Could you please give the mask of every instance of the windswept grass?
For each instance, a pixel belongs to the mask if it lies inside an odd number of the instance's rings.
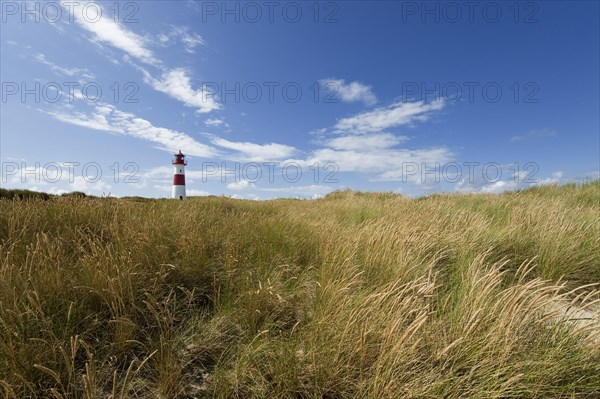
[[[413,200],[389,194],[338,192],[316,201],[279,200],[258,202],[212,197],[182,201],[70,197],[0,200],[0,395],[6,398],[324,398],[600,398],[600,322],[597,311],[600,277],[600,181],[583,185],[549,186],[500,195],[439,195]],[[572,319],[561,310],[570,306],[593,316],[585,324]]]

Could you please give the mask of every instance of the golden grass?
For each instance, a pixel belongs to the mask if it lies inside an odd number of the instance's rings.
[[[600,321],[595,310],[600,280],[600,182],[583,185],[551,186],[500,195],[437,195],[413,200],[389,194],[338,192],[316,201],[280,200],[256,202],[213,197],[183,201],[80,198],[56,198],[48,200],[0,200],[0,395],[6,398],[386,398],[600,398]],[[570,306],[593,318],[582,324],[561,309]]]

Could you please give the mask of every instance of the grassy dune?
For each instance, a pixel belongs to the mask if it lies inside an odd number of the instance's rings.
[[[549,186],[500,195],[437,195],[413,200],[389,194],[338,192],[316,201],[282,200],[255,202],[215,197],[193,198],[186,201],[63,197],[46,200],[0,200],[0,398],[329,398],[600,398],[600,321],[596,312],[600,279],[600,181],[583,185]],[[582,324],[560,311],[560,306],[592,310],[593,321]]]

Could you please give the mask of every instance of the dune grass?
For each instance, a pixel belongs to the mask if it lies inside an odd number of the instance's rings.
[[[500,195],[437,195],[413,200],[390,194],[336,192],[321,200],[244,201],[218,197],[191,198],[187,201],[65,197],[23,200],[0,199],[0,398],[324,398],[600,398],[600,319],[584,325],[557,312],[558,302],[579,308],[596,309],[600,276],[600,181],[582,185],[548,186]]]

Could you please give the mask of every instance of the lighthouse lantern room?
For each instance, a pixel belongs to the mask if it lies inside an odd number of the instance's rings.
[[[175,153],[175,158],[172,162],[174,169],[173,183],[172,194],[172,198],[182,200],[186,198],[185,177],[185,167],[187,164],[184,159],[185,155],[180,150],[176,155]]]

